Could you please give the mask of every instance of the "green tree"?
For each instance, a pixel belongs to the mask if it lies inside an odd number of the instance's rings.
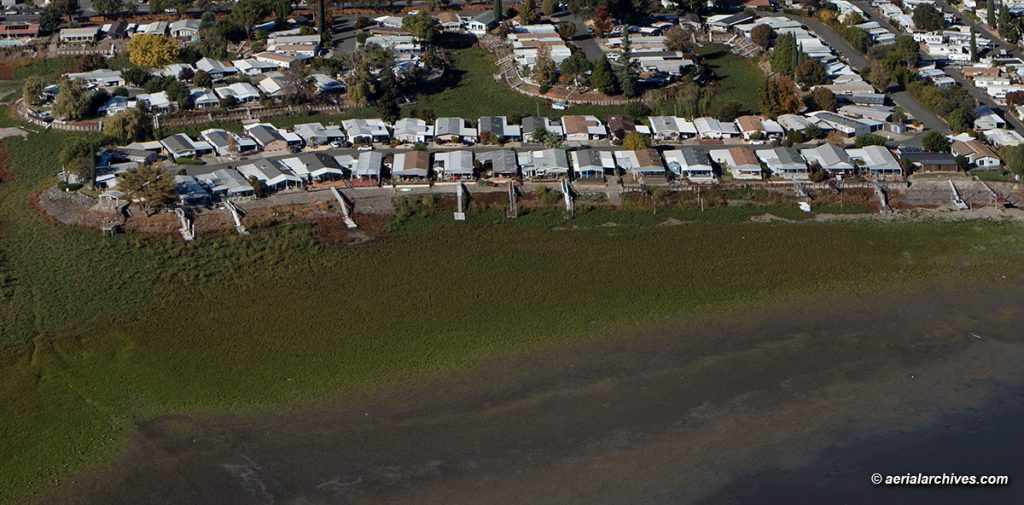
[[[925,4],[919,4],[912,10],[912,21],[917,29],[925,31],[940,31],[944,26],[944,19],[942,13],[933,6]]]
[[[910,67],[916,66],[920,58],[919,43],[908,35],[900,35],[894,42],[892,51],[886,53],[900,63],[901,61],[901,66]],[[885,46],[879,46],[884,52]]]
[[[43,8],[40,12],[39,22],[41,31],[49,33],[57,30],[62,22],[62,13],[56,8],[54,4],[50,4]]]
[[[625,114],[633,118],[640,120],[651,115],[652,111],[646,104],[640,101],[633,101],[626,104],[625,109]]]
[[[623,148],[632,151],[639,151],[649,149],[651,146],[650,140],[648,136],[635,132],[629,132],[623,140]]]
[[[618,76],[619,85],[623,94],[628,97],[635,97],[640,95],[641,91],[638,81],[638,75],[632,64],[632,48],[629,31],[625,30],[623,36],[623,40],[618,64],[622,67]]]
[[[956,108],[947,113],[944,118],[952,131],[957,132],[969,132],[973,130],[974,113],[972,111],[961,108]]]
[[[728,100],[725,104],[721,105],[715,115],[720,121],[731,122],[735,120],[739,114],[741,105],[736,100]]]
[[[546,142],[546,141],[549,136],[549,132],[544,128],[538,128],[533,131],[530,135],[530,141],[534,143],[542,144]]]
[[[807,59],[797,66],[794,72],[796,81],[805,90],[817,85],[825,83],[826,77],[825,70],[821,63],[814,59]]]
[[[95,173],[95,151],[96,147],[92,140],[82,137],[73,137],[64,144],[58,158],[64,171],[83,183],[90,186],[94,185]]]
[[[986,5],[986,22],[991,28],[995,28],[997,26],[996,17],[996,9],[995,0],[987,0]]]
[[[519,13],[519,19],[522,24],[527,25],[535,24],[540,19],[537,10],[536,0],[525,0],[521,5]]]
[[[1012,173],[1017,175],[1024,176],[1024,145],[1019,145],[1017,146],[1008,146],[1001,149],[1000,154],[1006,169]]]
[[[81,13],[80,5],[78,0],[54,0],[50,3],[56,10],[56,11],[66,18],[69,23],[73,23],[77,15]]]
[[[854,147],[859,148],[867,146],[885,146],[887,143],[887,139],[883,136],[872,134],[862,134],[855,136]]]
[[[840,32],[840,35],[849,42],[851,46],[862,53],[866,53],[871,46],[871,36],[866,30],[853,26],[843,28]]]
[[[765,24],[759,24],[751,32],[751,37],[752,41],[763,49],[767,49],[775,35],[774,30],[769,26]]]
[[[547,46],[543,46],[538,49],[535,65],[532,72],[534,81],[546,92],[546,87],[550,86],[555,80],[556,67],[550,55],[550,50]]]
[[[563,76],[573,81],[577,86],[587,72],[591,70],[591,65],[582,51],[577,51],[561,63],[559,68]]]
[[[620,93],[617,79],[608,59],[606,55],[602,55],[593,65],[593,69],[590,78],[590,83],[591,87],[606,95],[616,95]]]
[[[493,10],[495,19],[497,22],[501,22],[504,18],[504,13],[502,7],[502,0],[494,0]]]
[[[970,46],[970,54],[971,62],[976,62],[978,59],[978,50],[976,36],[975,32],[971,31]]]
[[[794,34],[787,33],[778,36],[770,59],[772,69],[775,73],[792,76],[795,68],[797,64],[796,60],[798,52],[796,40]]]
[[[814,124],[809,124],[802,132],[803,136],[809,139],[816,139],[821,137],[824,133],[820,127]]]
[[[684,51],[689,47],[689,42],[683,30],[678,25],[674,25],[665,32],[665,47],[671,51]]]
[[[107,18],[113,17],[120,13],[124,8],[124,0],[93,0],[92,5],[94,10],[99,14]]]
[[[65,77],[59,82],[59,91],[54,106],[54,112],[56,116],[72,120],[83,119],[88,113],[91,106],[91,94],[83,81],[75,79],[69,79]]]
[[[402,18],[402,28],[420,41],[431,44],[434,43],[441,34],[442,28],[438,20],[426,11],[420,11],[415,14],[407,15]]]
[[[394,122],[398,120],[400,116],[399,94],[398,85],[394,73],[388,69],[380,72],[379,81],[379,88],[381,92],[375,104],[375,109],[382,119],[388,122]]]
[[[950,144],[945,135],[935,131],[928,131],[922,137],[922,146],[927,150],[933,152],[944,152],[948,151]]]
[[[212,87],[213,83],[212,77],[206,72],[202,70],[198,70],[193,77],[192,81],[196,86],[204,88],[208,88]]]
[[[893,71],[891,62],[879,59],[873,59],[870,64],[869,70],[867,73],[867,80],[877,88],[883,91],[887,90],[890,85],[893,81]]]
[[[1009,12],[1005,4],[1003,4],[1000,9],[998,23],[998,32],[1000,37],[1012,44],[1016,44],[1019,38],[1018,34],[1018,30],[1013,18]]]
[[[817,110],[834,111],[837,104],[837,99],[834,93],[830,90],[824,87],[820,87],[813,90],[810,95],[810,102],[808,105]]]
[[[271,5],[272,8],[278,23],[284,23],[291,14],[293,10],[291,0],[272,0]]]
[[[252,39],[254,27],[262,21],[268,13],[266,2],[262,0],[239,0],[231,9],[230,18],[234,23],[240,26],[244,29],[248,39]]]
[[[557,25],[557,31],[560,37],[563,40],[567,42],[571,41],[575,36],[577,32],[577,29],[575,24],[571,22],[564,22]]]
[[[151,74],[145,70],[137,66],[132,66],[122,71],[122,78],[128,83],[137,86],[144,86],[151,77]]]
[[[119,143],[124,144],[131,142],[146,140],[152,136],[152,118],[142,110],[137,108],[132,108],[121,112],[109,118],[104,121],[104,133],[109,136],[115,138]]]
[[[41,76],[35,75],[31,75],[26,80],[23,86],[22,95],[23,102],[28,106],[34,105],[38,102],[41,95],[46,84],[45,80]]]
[[[118,188],[126,194],[131,202],[139,206],[147,215],[151,215],[160,209],[168,206],[174,202],[176,187],[173,176],[158,165],[144,165],[130,170],[119,176]]]
[[[557,5],[555,0],[543,0],[541,6],[541,10],[544,15],[549,17],[553,15],[556,11]]]

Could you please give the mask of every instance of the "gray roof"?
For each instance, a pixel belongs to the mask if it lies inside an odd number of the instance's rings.
[[[166,138],[161,141],[162,145],[166,148],[173,154],[188,151],[194,151],[195,147],[190,137],[184,134],[176,134]]]
[[[531,134],[539,129],[546,129],[546,118],[534,116],[522,118],[521,122],[525,136]]]
[[[342,167],[335,158],[326,154],[319,152],[306,152],[298,155],[297,157],[307,168],[311,172],[327,168],[334,169],[341,169]]]
[[[254,167],[256,171],[263,175],[268,181],[279,177],[283,175],[290,175],[283,172],[277,162],[275,162],[265,158],[255,159],[252,163],[241,166],[240,170],[245,167],[250,166]]]
[[[842,164],[852,165],[850,158],[846,151],[830,143],[824,143],[815,148],[802,150],[808,161],[817,161],[822,168],[832,168]]]
[[[692,147],[682,147],[680,151],[687,166],[704,165],[710,165],[710,158],[708,152],[704,150],[699,150]]]
[[[461,135],[464,124],[465,124],[463,118],[447,117],[435,119],[435,136],[450,135]]]
[[[920,150],[904,150],[899,153],[901,159],[906,159],[912,163],[916,163],[926,165],[945,165],[950,166],[957,165],[954,156],[948,153],[943,153],[931,152]]]
[[[504,136],[505,130],[504,126],[506,122],[505,118],[497,116],[485,116],[479,118],[478,127],[478,131],[481,135],[488,132],[494,135]]]
[[[854,129],[860,129],[869,126],[864,123],[853,118],[826,111],[826,112],[815,113],[815,117],[833,123],[845,126]]]
[[[202,133],[204,138],[215,147],[219,148],[228,146],[228,133],[223,130],[214,130],[212,131],[206,131]]]
[[[360,153],[358,160],[352,175],[359,176],[368,176],[379,177],[381,168],[383,161],[383,156],[380,152],[374,151]]]
[[[518,174],[518,161],[515,152],[510,149],[501,149],[481,154],[477,157],[483,162],[491,162],[492,166],[491,173],[506,175],[514,175]]]
[[[488,24],[495,22],[496,20],[493,10],[487,10],[472,18],[473,21],[481,23]]]
[[[582,149],[575,152],[578,168],[590,167],[591,166],[603,167],[599,151],[592,149]]]
[[[277,130],[274,128],[263,125],[258,125],[248,129],[248,134],[254,138],[258,142],[262,145],[265,145],[278,140],[284,140]]]
[[[214,192],[219,192],[223,191],[230,195],[252,192],[253,188],[242,175],[233,170],[225,169],[218,169],[211,173],[198,176],[197,178],[211,185]]]
[[[795,148],[776,148],[774,150],[780,164],[798,164],[805,165],[806,163]]]
[[[678,132],[679,130],[674,116],[650,116],[648,119],[655,133],[663,131]]]
[[[468,150],[459,150],[457,151],[447,151],[435,154],[435,165],[440,160],[444,160],[443,173],[451,175],[472,175],[474,170],[473,156],[473,152]]]

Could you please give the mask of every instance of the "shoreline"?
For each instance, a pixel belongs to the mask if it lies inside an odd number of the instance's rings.
[[[998,384],[1021,384],[1024,343],[1015,331],[1024,315],[1007,294],[1021,291],[1011,280],[970,288],[968,294],[952,286],[923,290],[910,300],[897,296],[879,300],[863,293],[845,300],[874,315],[874,320],[839,312],[835,303],[812,315],[794,307],[782,312],[761,308],[736,321],[709,322],[687,317],[662,326],[567,344],[556,352],[536,352],[493,360],[471,370],[423,380],[379,394],[366,393],[283,411],[241,414],[169,415],[141,422],[132,449],[108,467],[75,478],[79,484],[56,493],[66,503],[128,503],[153,493],[168,493],[193,503],[250,503],[273,499],[319,499],[326,503],[565,503],[574,499],[590,503],[687,503],[712,496],[735,478],[775,467],[800,468],[838,441],[922,427],[951,409],[978,408]],[[978,319],[979,310],[1001,315],[996,322]],[[985,334],[981,342],[966,335],[970,330]]]
[[[901,204],[890,212],[879,213],[873,200],[866,204],[855,200],[847,212],[833,200],[832,195],[822,194],[812,213],[797,212],[798,199],[790,197],[774,203],[737,201],[707,208],[708,217],[728,208],[746,213],[748,222],[832,222],[855,221],[904,222],[936,220],[948,221],[1009,220],[1024,224],[1024,209],[983,204],[966,211],[932,205],[902,203],[903,197],[909,191],[899,191],[893,198]],[[243,224],[251,230],[270,226],[311,224],[327,228],[343,228],[342,213],[328,191],[321,190],[278,195],[269,198],[286,197],[285,204],[274,204],[267,200],[256,200],[237,205],[244,214]],[[367,229],[324,231],[324,235],[334,237],[333,242],[360,243],[380,237],[389,221],[400,214],[394,203],[399,198],[430,198],[433,202],[428,212],[435,216],[455,211],[454,194],[431,188],[416,188],[415,192],[405,194],[381,188],[371,195],[350,190],[352,201],[357,205],[352,216]],[[76,193],[65,193],[50,187],[33,198],[33,206],[46,218],[65,225],[99,229],[108,225],[114,215],[113,208],[96,203]],[[125,231],[151,237],[176,236],[180,225],[174,213],[159,212],[150,217],[138,211],[124,223]],[[198,237],[231,234],[236,227],[228,210],[199,208],[192,218]],[[616,224],[615,215],[647,214],[649,209],[635,204],[615,206],[610,204],[583,200],[577,213],[600,212],[609,213],[609,224]],[[652,214],[659,224],[678,224],[680,214],[689,214],[701,208],[690,203],[655,204]],[[467,209],[468,220],[499,211],[501,193],[492,188],[481,192],[483,209]],[[554,213],[565,212],[559,206],[530,201],[535,196],[528,191],[526,212]],[[702,210],[685,221],[700,221],[706,211]],[[600,190],[581,194],[605,196]],[[779,190],[760,190],[769,196]],[[571,226],[574,218],[565,218],[565,224]]]

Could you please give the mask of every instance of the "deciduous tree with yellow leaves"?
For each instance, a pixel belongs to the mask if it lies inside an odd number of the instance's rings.
[[[179,49],[178,43],[162,35],[140,34],[132,37],[128,43],[129,59],[132,64],[142,67],[156,67],[172,63],[177,57]]]

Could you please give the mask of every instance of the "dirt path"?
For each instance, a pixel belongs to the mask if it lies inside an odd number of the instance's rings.
[[[915,296],[838,296],[822,306],[750,313],[730,321],[679,320],[637,334],[603,338],[493,363],[459,375],[422,381],[383,393],[358,393],[333,402],[270,413],[205,416],[170,415],[142,422],[131,450],[110,466],[79,477],[48,502],[76,504],[190,503],[195,504],[563,504],[690,503],[711,494],[737,476],[807,463],[828,446],[874,433],[917,429],[952,409],[983,405],[993,384],[1021,382],[1024,371],[1024,338],[1018,330],[1024,319],[1019,280],[1000,280],[993,286],[969,290],[941,285]],[[868,484],[860,474],[846,477]]]

